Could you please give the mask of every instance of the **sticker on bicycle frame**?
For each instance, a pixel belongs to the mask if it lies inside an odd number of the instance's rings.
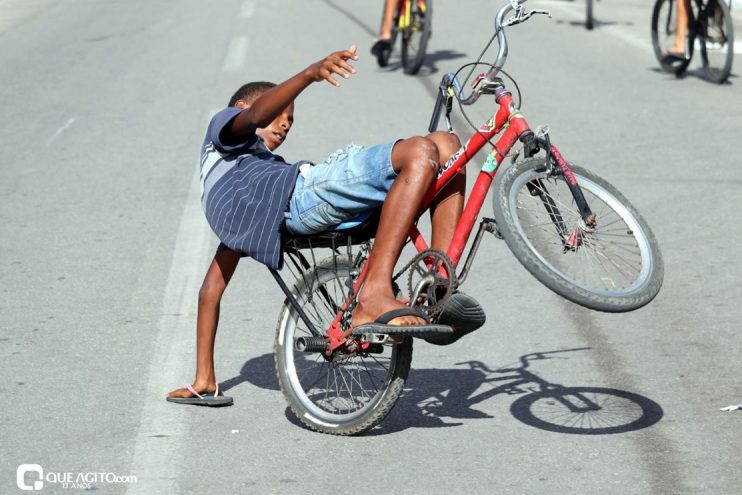
[[[497,161],[494,155],[495,151],[493,153],[488,155],[485,163],[482,168],[483,171],[489,173],[493,172],[497,169],[498,165]]]
[[[494,116],[484,124],[480,129],[480,131],[487,132],[492,131],[495,127],[495,116]]]
[[[451,168],[456,161],[465,151],[465,147],[462,147],[454,153],[448,161],[441,167],[439,169],[437,176],[439,178],[449,169]]]

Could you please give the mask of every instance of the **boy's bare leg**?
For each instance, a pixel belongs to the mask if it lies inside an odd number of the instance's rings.
[[[392,150],[392,164],[398,175],[389,192],[382,208],[381,216],[373,248],[369,256],[367,276],[360,293],[358,306],[354,309],[353,320],[354,326],[373,321],[383,313],[406,306],[395,298],[391,283],[392,273],[408,235],[409,230],[415,219],[425,193],[429,188],[437,172],[439,161],[438,149],[433,141],[420,137],[414,137],[397,143]],[[422,319],[414,316],[403,316],[389,321],[395,325],[416,325],[425,323]]]
[[[219,317],[220,302],[223,294],[236,268],[240,258],[240,253],[230,250],[223,250],[216,253],[210,265],[199,292],[197,323],[197,352],[196,375],[192,384],[197,393],[214,392],[216,388],[216,381],[214,367],[214,345]],[[168,397],[193,397],[192,393],[184,387],[168,393]]]
[[[431,247],[438,249],[444,252],[448,250],[451,241],[457,224],[462,215],[465,199],[466,182],[465,167],[460,172],[450,181],[433,202],[430,209],[431,213],[432,233]],[[461,148],[461,143],[455,135],[447,132],[438,131],[425,136],[435,143],[439,151],[441,165],[445,164],[452,155]]]

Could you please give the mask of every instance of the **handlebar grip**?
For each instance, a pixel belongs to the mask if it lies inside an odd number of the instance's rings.
[[[438,125],[440,118],[441,111],[443,104],[443,95],[441,90],[439,89],[435,105],[428,128],[428,132],[433,132],[437,130]]]

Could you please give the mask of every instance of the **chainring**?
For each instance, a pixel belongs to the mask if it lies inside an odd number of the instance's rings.
[[[438,314],[449,297],[459,285],[453,263],[444,252],[431,248],[421,252],[410,262],[406,268],[409,272],[408,277],[408,287],[410,302],[410,306],[418,308],[431,317]]]

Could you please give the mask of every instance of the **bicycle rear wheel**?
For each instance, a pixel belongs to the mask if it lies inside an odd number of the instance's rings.
[[[549,176],[542,158],[534,157],[515,164],[496,175],[494,211],[497,226],[514,255],[532,275],[559,295],[588,308],[609,312],[622,312],[634,310],[648,304],[659,292],[663,278],[663,263],[657,242],[648,225],[635,209],[612,185],[584,169],[570,166],[591,210],[597,217],[597,226],[587,227],[581,217],[563,175]]]
[[[694,17],[692,12],[688,12],[688,40],[686,40],[686,51],[687,59],[667,60],[665,56],[673,44],[677,33],[677,17],[676,0],[657,0],[654,6],[652,18],[652,42],[655,55],[662,69],[667,72],[678,74],[682,74],[687,68],[692,57],[695,34],[694,32],[695,26],[693,21]]]
[[[402,40],[402,48],[401,53],[402,63],[405,73],[412,75],[416,74],[422,66],[425,58],[428,40],[431,34],[432,16],[432,0],[418,1],[420,0],[410,0],[409,4],[410,12],[409,24],[401,30]],[[401,15],[406,15],[403,11]]]
[[[279,317],[274,348],[276,372],[281,389],[295,417],[312,430],[339,435],[351,435],[360,433],[378,425],[393,407],[402,391],[410,368],[412,353],[412,339],[408,337],[399,344],[377,344],[373,351],[365,353],[337,351],[329,360],[320,351],[305,347],[314,337],[287,299]],[[293,288],[293,295],[318,330],[328,329],[346,295],[354,268],[349,258],[335,257],[322,261],[306,272]]]
[[[731,14],[725,2],[717,0],[709,0],[705,9],[699,13],[699,29],[698,38],[704,71],[707,79],[720,84],[726,81],[731,72],[734,55],[734,35]]]

